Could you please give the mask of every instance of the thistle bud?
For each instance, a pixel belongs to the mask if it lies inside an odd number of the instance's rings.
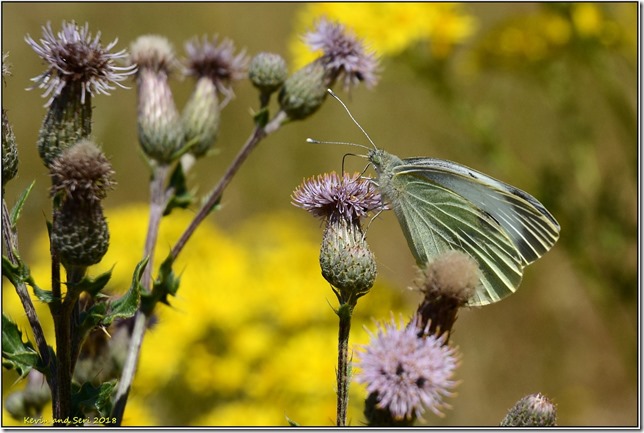
[[[278,54],[263,52],[255,56],[250,63],[248,74],[252,83],[262,94],[269,95],[279,89],[287,78],[287,68],[284,59]]]
[[[338,291],[341,304],[356,299],[366,294],[372,287],[377,273],[375,259],[367,243],[358,221],[351,221],[341,216],[328,218],[322,242],[319,259],[323,277]]]
[[[18,155],[14,132],[7,116],[6,111],[2,108],[2,187],[17,174],[18,164]]]
[[[184,134],[180,117],[174,103],[172,92],[168,83],[168,77],[177,64],[173,49],[167,39],[160,36],[149,35],[140,37],[131,45],[131,62],[138,64],[137,82],[138,96],[138,129],[139,141],[145,154],[152,159],[162,164],[168,164],[174,161],[184,144]]]
[[[281,108],[288,116],[292,120],[301,120],[311,115],[319,108],[326,98],[329,81],[327,75],[327,71],[322,63],[317,61],[309,64],[296,72],[286,79],[279,95],[279,103]]]
[[[556,407],[551,401],[541,394],[537,393],[526,396],[519,400],[500,423],[500,426],[507,427],[549,427],[556,426]]]

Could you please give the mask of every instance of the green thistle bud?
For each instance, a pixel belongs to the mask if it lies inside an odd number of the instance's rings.
[[[507,414],[500,424],[500,426],[509,427],[526,427],[530,426],[545,427],[556,426],[556,407],[551,401],[541,394],[537,393],[526,396],[519,400],[511,410]]]
[[[131,61],[138,65],[137,79],[138,111],[138,130],[139,140],[143,150],[148,157],[162,164],[168,164],[174,161],[184,144],[184,134],[180,117],[174,103],[172,92],[168,83],[168,76],[177,63],[172,47],[166,38],[160,36],[149,35],[138,38],[131,46]]]
[[[328,219],[323,238],[320,253],[320,264],[323,277],[338,290],[341,303],[345,303],[365,295],[372,287],[377,273],[375,260],[359,224],[358,220],[350,221],[340,215]]]
[[[215,142],[219,130],[220,110],[217,94],[217,89],[215,83],[207,77],[202,77],[197,82],[194,92],[185,107],[182,114],[182,119],[185,136],[185,142],[190,148],[191,153],[198,157],[203,157]]]
[[[73,200],[69,200],[64,202],[60,209],[56,212],[51,233],[51,241],[60,258],[61,262],[68,270],[73,266],[85,267],[99,263],[109,247],[109,233],[107,223],[100,205],[91,206],[83,205]]]
[[[319,108],[326,98],[327,92],[326,90],[329,83],[326,70],[324,66],[321,62],[316,61],[309,64],[296,72],[285,81],[279,95],[279,101],[281,109],[293,120],[301,120],[311,115]]]
[[[286,63],[280,55],[272,53],[263,52],[255,56],[250,63],[248,73],[250,79],[253,85],[260,90],[262,94],[269,95],[279,89],[287,78],[287,70]]]
[[[2,108],[2,187],[17,174],[18,164],[18,155],[14,132],[7,116],[6,111]]]

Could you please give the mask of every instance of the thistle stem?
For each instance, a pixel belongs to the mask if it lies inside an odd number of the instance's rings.
[[[161,220],[171,194],[165,187],[169,171],[169,165],[158,165],[154,167],[150,187],[150,210],[147,234],[144,249],[144,257],[149,259],[143,273],[142,282],[143,289],[149,292],[152,286],[153,258]],[[148,318],[140,308],[135,315],[129,349],[117,391],[112,415],[117,421],[116,425],[120,426],[129,394],[136,370]]]
[[[337,384],[337,426],[342,427],[346,425],[348,401],[349,397],[350,368],[348,356],[348,344],[351,325],[351,318],[353,309],[352,305],[345,303],[340,306],[337,312],[339,319],[338,342],[338,365],[336,374]]]
[[[50,370],[51,374],[46,376],[50,389],[54,389],[52,381],[55,374],[56,366],[53,358],[51,358],[45,335],[32,302],[25,283],[20,281],[15,287],[17,293],[27,316],[30,325],[42,360],[45,366]],[[18,262],[16,256],[18,247],[17,236],[13,230],[6,202],[3,197],[2,204],[2,234],[5,245],[7,257],[12,264],[16,265]]]

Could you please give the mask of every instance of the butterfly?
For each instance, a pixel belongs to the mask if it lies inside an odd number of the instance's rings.
[[[393,209],[417,264],[422,267],[435,257],[450,250],[463,251],[477,261],[481,273],[480,284],[467,305],[480,306],[496,302],[515,292],[521,281],[524,267],[533,262],[550,250],[559,238],[560,226],[550,212],[535,198],[524,191],[460,164],[446,160],[431,158],[400,158],[376,147],[339,98],[330,92],[347,110],[350,116],[371,142],[374,148],[369,150],[367,156],[377,175],[374,182],[387,205]]]

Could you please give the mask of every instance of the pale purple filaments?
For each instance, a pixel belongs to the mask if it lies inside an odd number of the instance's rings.
[[[333,172],[312,177],[303,182],[292,194],[293,204],[306,210],[318,217],[329,217],[333,214],[338,214],[350,221],[356,220],[366,215],[371,211],[383,208],[381,196],[368,179],[361,178],[359,174],[350,175],[345,172],[341,178],[337,173]]]
[[[391,323],[378,324],[377,335],[370,332],[371,342],[363,347],[365,351],[360,356],[358,366],[361,370],[356,376],[356,381],[367,384],[367,392],[377,394],[378,407],[388,409],[394,418],[401,419],[415,416],[420,418],[427,408],[437,415],[442,415],[441,409],[449,407],[444,401],[444,397],[453,395],[452,390],[458,383],[452,379],[455,370],[459,363],[459,357],[456,349],[444,344],[445,333],[441,338],[433,335],[418,338],[417,317],[408,325],[398,327],[392,315]]]
[[[220,93],[227,96],[232,96],[232,91],[231,84],[234,80],[238,80],[246,78],[249,59],[244,49],[235,55],[235,47],[232,40],[225,38],[218,44],[218,36],[213,36],[211,40],[205,35],[200,39],[196,37],[186,43],[185,48],[188,57],[186,75],[199,77],[207,77],[211,79]]]
[[[86,93],[93,95],[100,93],[107,94],[116,88],[111,84],[126,88],[119,83],[137,71],[135,65],[120,67],[115,65],[115,60],[124,59],[127,54],[125,49],[111,54],[110,50],[117,44],[118,38],[103,47],[100,41],[100,31],[93,37],[89,31],[87,22],[83,27],[79,27],[75,22],[67,23],[63,20],[62,29],[55,35],[49,22],[43,28],[43,36],[38,44],[30,35],[25,35],[25,40],[34,50],[49,66],[45,72],[31,79],[35,84],[30,89],[39,88],[44,90],[43,97],[50,97],[45,106],[49,106],[68,83],[76,81],[81,83],[81,102],[84,103]]]

